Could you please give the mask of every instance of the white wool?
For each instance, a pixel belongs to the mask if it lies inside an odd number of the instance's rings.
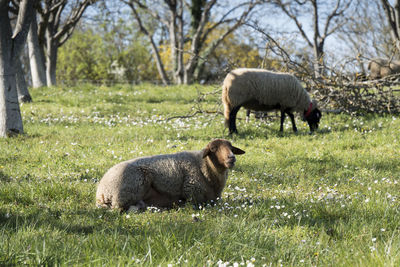
[[[228,174],[228,167],[220,166],[218,162],[221,152],[226,150],[220,148],[225,147],[232,153],[231,149],[236,149],[227,140],[218,139],[209,143],[205,149],[198,151],[185,151],[180,153],[159,155],[138,158],[122,162],[114,166],[108,170],[100,181],[97,189],[96,200],[98,206],[115,208],[123,210],[138,210],[150,206],[168,207],[174,203],[178,203],[182,199],[199,203],[217,199],[220,195],[225,185]],[[210,146],[218,146],[217,152],[210,152]],[[221,161],[226,160],[229,153]]]
[[[282,109],[289,109],[293,111],[303,112],[307,110],[311,101],[307,92],[293,75],[286,73],[281,73],[273,72],[261,69],[252,69],[242,68],[231,71],[226,77],[223,84],[222,100],[226,109],[227,107],[230,111],[234,107],[241,106],[253,110],[261,110],[265,111],[272,110],[277,104]]]

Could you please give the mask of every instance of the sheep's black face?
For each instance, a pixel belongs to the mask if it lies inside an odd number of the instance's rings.
[[[322,116],[321,112],[316,108],[305,118],[309,125],[310,129],[311,133],[312,132],[318,128],[319,123]]]

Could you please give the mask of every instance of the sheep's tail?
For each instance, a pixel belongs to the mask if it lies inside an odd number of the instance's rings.
[[[104,195],[105,194],[101,194],[99,198],[96,199],[96,206],[99,208],[109,208],[111,207],[111,203],[110,201],[106,201]]]
[[[224,108],[224,109],[225,127],[229,128],[229,121],[230,113],[232,109],[232,107],[229,100],[228,95],[228,90],[225,85],[223,85],[222,92],[222,101]]]

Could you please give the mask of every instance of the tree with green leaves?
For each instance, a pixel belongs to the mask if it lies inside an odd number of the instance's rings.
[[[150,81],[154,80],[157,75],[157,71],[154,65],[150,52],[147,47],[147,41],[143,39],[139,32],[132,30],[133,27],[126,26],[127,22],[118,20],[116,21],[97,25],[96,28],[79,26],[68,42],[59,49],[58,60],[57,75],[58,79],[66,82],[83,80],[91,82],[97,82],[102,80],[113,82],[129,82]],[[112,69],[114,67],[118,69],[118,73]]]
[[[107,71],[110,64],[108,58],[104,56],[107,54],[105,45],[103,43],[101,36],[95,34],[90,28],[86,30],[77,30],[66,44],[59,48],[58,57],[57,75],[58,79],[65,82],[86,80],[84,81],[92,82],[108,78],[107,75]]]

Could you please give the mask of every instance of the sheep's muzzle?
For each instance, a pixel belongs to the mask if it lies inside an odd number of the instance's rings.
[[[233,168],[234,166],[236,161],[236,157],[232,154],[233,155],[228,156],[227,160],[225,161],[225,165],[229,168]]]

